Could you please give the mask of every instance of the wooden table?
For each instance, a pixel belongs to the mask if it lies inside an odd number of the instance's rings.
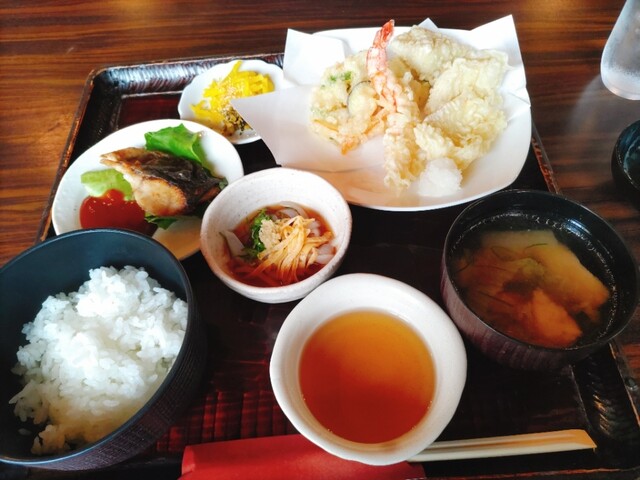
[[[0,265],[33,245],[87,77],[92,70],[102,66],[181,58],[282,52],[288,27],[306,32],[334,28],[377,26],[394,17],[397,25],[409,25],[430,17],[441,27],[469,29],[511,13],[514,17],[527,76],[533,119],[552,166],[558,186],[565,195],[581,202],[611,222],[640,259],[640,223],[637,209],[620,196],[613,183],[610,170],[611,151],[618,135],[625,126],[640,118],[640,103],[618,98],[605,89],[598,73],[603,46],[623,4],[622,0],[479,1],[454,2],[425,0],[348,2],[335,0],[286,2],[282,0],[232,2],[219,0],[170,1],[158,0],[102,0],[98,2],[64,0],[32,2],[5,0],[0,6]],[[638,313],[619,340],[633,375],[628,379],[637,395],[640,376],[640,320]]]

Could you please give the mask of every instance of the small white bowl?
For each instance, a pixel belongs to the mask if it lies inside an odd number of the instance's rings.
[[[200,239],[202,253],[214,274],[233,290],[251,299],[266,303],[282,303],[302,298],[333,275],[342,262],[347,250],[351,235],[352,223],[351,213],[348,205],[339,192],[327,181],[312,173],[286,168],[275,167],[250,174],[227,186],[208,207],[203,218]],[[334,235],[332,241],[336,251],[332,259],[316,273],[305,279],[289,285],[277,287],[261,287],[249,285],[234,278],[228,267],[229,255],[226,244],[221,232],[234,229],[245,219],[265,207],[281,204],[283,202],[293,202],[317,212],[328,224]]]
[[[373,465],[386,465],[404,461],[419,453],[437,439],[455,413],[466,381],[466,351],[461,337],[453,322],[439,306],[422,292],[400,281],[372,274],[349,274],[334,278],[320,286],[299,303],[285,320],[276,340],[270,364],[270,377],[275,396],[284,413],[299,432],[311,441],[330,453],[345,459]],[[422,420],[411,430],[393,441],[369,444],[350,441],[337,436],[318,422],[306,405],[299,383],[299,362],[306,342],[319,327],[336,316],[353,310],[376,310],[385,312],[408,323],[424,342],[432,357],[435,373],[435,390],[431,405]]]

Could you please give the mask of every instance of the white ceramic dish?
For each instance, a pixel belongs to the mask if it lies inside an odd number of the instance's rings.
[[[352,225],[351,213],[347,203],[336,189],[320,177],[308,172],[284,168],[272,168],[250,174],[225,188],[209,206],[204,215],[201,234],[201,250],[212,271],[231,289],[251,299],[266,303],[281,303],[300,299],[333,275],[342,262],[350,240]],[[285,202],[293,202],[317,212],[328,224],[334,235],[332,242],[337,252],[329,262],[315,274],[299,282],[279,287],[259,287],[246,284],[233,277],[228,268],[229,256],[225,240],[220,232],[235,229],[243,220],[265,207],[281,204]]]
[[[420,452],[437,439],[455,413],[466,381],[466,351],[461,337],[452,321],[440,307],[422,292],[402,282],[389,278],[371,274],[349,274],[334,278],[321,285],[295,306],[284,322],[276,339],[270,364],[270,376],[275,396],[281,408],[297,430],[313,442],[330,453],[346,459],[374,465],[387,465],[407,460]],[[337,436],[319,423],[309,410],[303,398],[299,384],[298,364],[307,339],[324,323],[342,313],[361,309],[384,311],[408,323],[425,343],[433,359],[436,375],[434,398],[425,417],[411,430],[397,439],[385,443],[365,444],[346,440]]]
[[[100,156],[105,153],[128,147],[143,147],[145,143],[144,134],[150,132],[183,124],[191,131],[201,133],[202,137],[201,143],[208,161],[208,166],[216,175],[224,177],[231,183],[242,177],[244,172],[240,157],[233,145],[225,138],[208,128],[196,123],[182,120],[167,119],[144,122],[126,127],[111,134],[84,152],[72,163],[64,174],[57,189],[52,208],[52,220],[55,231],[59,234],[81,229],[79,214],[80,206],[88,194],[80,180],[81,175],[88,171],[106,169],[100,162]],[[152,237],[165,246],[179,259],[184,259],[199,250],[199,238],[201,219],[194,217],[183,217],[166,229],[157,229]]]
[[[439,31],[479,48],[499,49],[507,53],[510,67],[502,86],[505,110],[508,120],[507,128],[499,137],[488,154],[477,160],[465,171],[460,190],[448,196],[426,196],[410,190],[399,195],[384,186],[383,151],[381,137],[376,137],[344,155],[331,143],[318,138],[309,130],[309,106],[311,90],[319,81],[319,75],[338,59],[338,53],[346,55],[368,48],[378,28],[344,29],[319,32],[312,35],[288,33],[284,62],[285,76],[296,80],[298,86],[273,95],[237,100],[233,104],[260,134],[280,165],[314,172],[326,179],[338,189],[349,203],[376,209],[394,211],[415,211],[437,209],[472,201],[510,185],[518,176],[526,160],[530,146],[532,123],[524,69],[512,17],[506,17],[469,31],[443,29]],[[409,27],[396,27],[395,35],[406,32]],[[427,28],[437,29],[431,22],[423,22]],[[334,56],[326,52],[338,52]]]
[[[199,122],[190,106],[197,104],[202,100],[204,90],[215,80],[221,80],[229,74],[238,59],[230,62],[216,65],[195,77],[184,89],[178,105],[178,111],[181,119],[192,120],[190,121]],[[268,74],[274,85],[275,90],[281,90],[292,85],[284,79],[283,71],[279,66],[256,59],[250,60],[243,60],[239,71],[254,71],[263,74]],[[238,131],[228,139],[234,144],[243,144],[252,142],[260,139],[260,136],[253,129],[249,129],[242,131]]]

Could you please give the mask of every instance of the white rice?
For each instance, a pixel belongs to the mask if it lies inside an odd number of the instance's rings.
[[[15,372],[23,377],[25,387],[9,401],[15,404],[15,413],[23,422],[30,418],[36,424],[46,424],[46,428],[34,439],[32,452],[38,454],[58,453],[80,445],[100,439],[120,426],[147,402],[167,375],[181,347],[187,323],[187,304],[173,293],[163,288],[142,269],[127,266],[120,270],[108,266],[89,271],[90,279],[75,292],[47,297],[34,321],[24,325],[23,331],[29,343],[18,350]]]

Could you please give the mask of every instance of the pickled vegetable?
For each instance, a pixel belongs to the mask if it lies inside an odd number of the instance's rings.
[[[253,96],[270,92],[274,90],[274,84],[268,75],[264,75],[254,71],[240,71],[241,61],[237,61],[226,77],[221,80],[214,80],[204,91],[202,100],[191,107],[198,120],[226,136],[230,136],[239,131],[250,128],[244,120],[233,107],[230,102],[233,99]]]

